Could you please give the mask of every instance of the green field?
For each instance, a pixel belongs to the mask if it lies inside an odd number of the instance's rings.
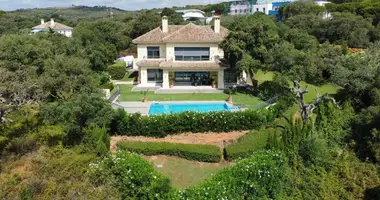
[[[190,186],[194,186],[200,184],[204,180],[209,177],[213,174],[215,174],[225,167],[232,165],[226,162],[218,163],[206,163],[186,160],[181,158],[165,156],[152,156],[150,157],[144,157],[153,163],[155,168],[160,172],[169,177],[172,182],[172,185],[177,188],[185,188]],[[157,165],[162,165],[162,167],[157,167]]]

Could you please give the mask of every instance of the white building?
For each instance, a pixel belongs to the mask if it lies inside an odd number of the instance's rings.
[[[37,34],[43,32],[48,32],[50,28],[51,29],[60,34],[64,35],[68,37],[71,37],[72,35],[73,28],[57,22],[55,22],[53,18],[50,21],[45,23],[43,18],[42,20],[41,18],[41,24],[37,26],[33,27],[31,32],[34,34]]]
[[[218,44],[228,35],[228,30],[220,25],[220,16],[214,16],[215,22],[214,26],[208,26],[196,25],[192,23],[185,25],[168,25],[168,19],[165,15],[162,19],[162,26],[158,27],[147,33],[133,40],[138,49],[137,63],[139,74],[139,87],[144,87],[159,86],[163,88],[168,88],[172,86],[195,85],[211,86],[216,84],[217,88],[224,88],[226,84],[236,84],[238,80],[236,73],[230,70],[228,65],[224,64],[222,61],[224,54],[223,50],[219,48]]]
[[[187,9],[185,10],[176,10],[176,12],[182,16],[185,21],[191,19],[196,19],[201,20],[206,18],[205,16],[205,12],[201,10],[197,9]]]
[[[249,15],[250,13],[250,2],[247,0],[243,1],[234,1],[230,2],[228,10],[229,10],[228,14],[231,15]]]

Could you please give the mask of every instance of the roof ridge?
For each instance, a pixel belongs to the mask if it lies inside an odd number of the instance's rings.
[[[162,38],[161,41],[165,40],[168,36],[169,37],[175,33],[179,31],[185,27],[189,26],[189,25],[194,23],[191,22],[187,24],[182,26],[182,27],[171,33]]]
[[[155,31],[157,29],[161,29],[161,26],[159,26],[155,28],[146,33],[141,35],[134,39],[132,40],[137,40],[147,34],[147,33]]]

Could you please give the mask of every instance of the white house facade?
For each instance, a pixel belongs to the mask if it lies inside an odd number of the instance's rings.
[[[162,19],[162,26],[155,29],[133,40],[137,45],[138,50],[137,63],[139,74],[139,86],[144,87],[159,86],[163,88],[169,88],[172,86],[187,86],[191,85],[200,86],[210,86],[215,85],[219,88],[224,88],[226,84],[237,83],[237,77],[235,72],[230,71],[229,66],[223,62],[224,52],[218,45],[228,34],[228,30],[220,25],[220,17],[215,15],[215,23],[213,27],[197,25],[190,23],[186,25],[168,25],[168,19],[165,15]]]
[[[33,27],[31,32],[34,34],[36,34],[44,32],[48,32],[50,28],[51,29],[55,31],[55,32],[66,36],[67,37],[72,37],[72,34],[73,28],[60,23],[55,22],[53,18],[50,21],[45,23],[43,19],[41,19],[41,24],[37,26]]]

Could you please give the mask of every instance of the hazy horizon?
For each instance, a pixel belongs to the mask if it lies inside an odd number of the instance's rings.
[[[80,0],[69,0],[65,1],[59,0],[23,0],[19,1],[5,0],[0,0],[0,10],[9,11],[13,11],[19,9],[41,8],[54,7],[69,7],[73,5],[94,6],[103,6],[119,8],[125,10],[134,10],[147,9],[168,7],[179,6],[193,5],[200,4],[209,4],[214,3],[223,2],[223,0],[183,0],[179,1],[171,0]]]

